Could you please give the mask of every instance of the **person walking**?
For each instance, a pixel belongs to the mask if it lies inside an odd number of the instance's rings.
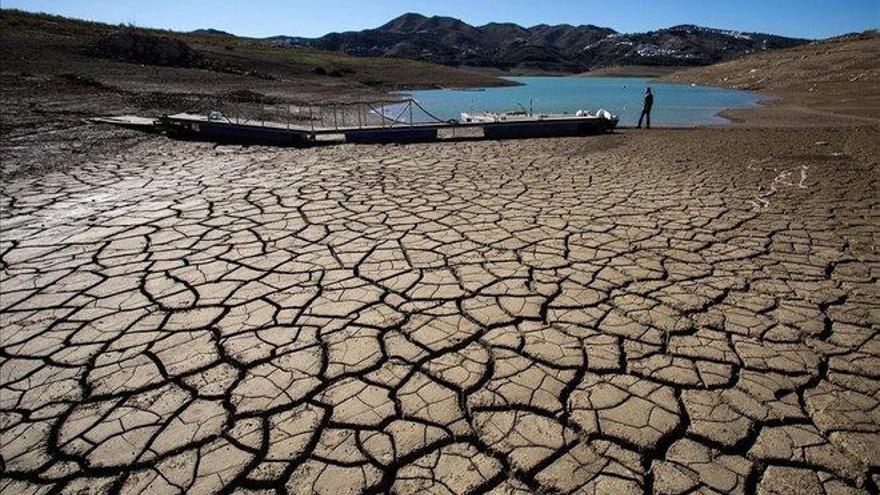
[[[638,123],[637,128],[641,128],[643,119],[647,120],[646,121],[646,128],[650,128],[650,116],[652,109],[654,99],[651,88],[647,87],[644,97],[643,107]]]

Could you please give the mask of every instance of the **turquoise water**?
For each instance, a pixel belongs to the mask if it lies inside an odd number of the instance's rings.
[[[749,107],[758,104],[758,95],[749,92],[711,87],[665,84],[644,78],[519,77],[510,78],[523,86],[488,88],[479,91],[446,89],[410,91],[402,94],[410,95],[428,110],[442,119],[458,119],[462,111],[508,111],[518,109],[517,103],[529,108],[530,98],[535,112],[559,113],[564,112],[573,113],[580,109],[593,111],[604,108],[620,116],[621,125],[635,125],[639,116],[645,87],[650,86],[656,96],[652,115],[652,125],[677,126],[709,125],[727,124],[727,120],[716,115],[722,109]],[[413,120],[421,119],[417,114]]]

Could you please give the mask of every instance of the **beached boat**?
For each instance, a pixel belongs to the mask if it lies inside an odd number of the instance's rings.
[[[616,127],[619,121],[619,117],[605,110],[600,110],[594,113],[580,111],[574,114],[535,114],[528,112],[494,112],[462,113],[460,122],[466,124],[479,124],[483,128],[484,136],[491,139],[500,139],[538,137],[574,136],[596,134],[608,131]]]
[[[154,118],[123,116],[96,118],[95,122],[138,128],[146,131],[167,133],[172,136],[221,142],[291,146],[306,146],[319,143],[341,142],[360,143],[401,143],[424,142],[456,138],[456,130],[480,129],[484,137],[490,139],[515,139],[520,138],[574,136],[597,134],[611,130],[618,124],[618,117],[604,110],[593,113],[581,111],[575,114],[533,114],[527,111],[503,113],[461,113],[461,120],[443,120],[427,112],[413,100],[407,100],[392,119],[372,110],[376,105],[361,103],[315,106],[319,111],[298,112],[298,115],[321,116],[317,119],[276,122],[264,120],[229,118],[220,111],[211,111],[206,114],[181,113]],[[431,120],[420,122],[412,120],[413,107],[419,107]],[[350,110],[348,122],[343,118],[346,105],[357,112],[357,118],[352,121]],[[326,112],[335,117],[330,123],[325,122],[323,116]],[[383,119],[367,119],[368,115],[379,115]],[[469,138],[477,137],[474,133],[466,134]],[[409,113],[409,120],[401,118]]]

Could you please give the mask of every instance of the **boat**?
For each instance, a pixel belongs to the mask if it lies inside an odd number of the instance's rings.
[[[484,136],[491,139],[500,139],[544,137],[577,136],[602,133],[614,129],[619,121],[619,117],[603,109],[593,112],[579,111],[574,114],[561,113],[557,114],[549,113],[534,114],[526,111],[461,113],[461,123],[470,124],[480,124],[483,128]]]
[[[161,132],[171,136],[219,142],[289,146],[306,146],[336,142],[365,143],[409,143],[456,139],[456,129],[472,129],[482,131],[483,137],[490,139],[512,139],[538,137],[578,136],[602,133],[614,129],[618,123],[618,116],[606,111],[552,114],[548,113],[535,114],[522,106],[520,111],[496,113],[461,113],[461,120],[444,120],[430,113],[414,100],[408,99],[393,118],[383,116],[381,121],[369,120],[369,113],[389,102],[383,101],[307,106],[308,112],[298,111],[298,119],[291,119],[289,107],[284,121],[258,120],[225,116],[220,110],[212,110],[203,114],[181,113],[152,118],[133,116],[122,116],[95,118],[94,122],[137,128],[151,132]],[[429,120],[417,122],[411,119],[414,107],[428,115]],[[356,120],[346,119],[343,106],[358,113]],[[334,115],[332,123],[324,122],[324,112]],[[465,133],[465,138],[479,137],[474,133]],[[401,119],[406,113],[410,116],[409,120]],[[343,120],[336,119],[342,111]],[[320,119],[311,119],[314,114]]]

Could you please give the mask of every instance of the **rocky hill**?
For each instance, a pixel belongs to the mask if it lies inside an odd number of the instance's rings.
[[[410,12],[377,28],[354,32],[334,33],[314,39],[279,36],[271,39],[273,43],[340,51],[357,56],[407,58],[449,65],[568,72],[583,72],[596,68],[625,65],[701,66],[731,59],[749,53],[804,44],[809,41],[766,34],[714,29],[691,25],[682,25],[645,33],[623,34],[609,28],[590,25],[539,25],[528,28],[509,23],[492,23],[476,27],[451,17],[428,17]]]

